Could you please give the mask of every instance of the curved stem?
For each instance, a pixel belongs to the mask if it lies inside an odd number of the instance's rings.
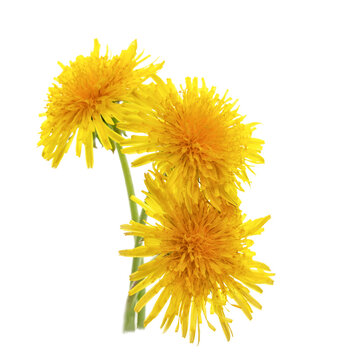
[[[130,199],[131,195],[135,195],[134,188],[131,176],[130,169],[126,156],[121,152],[121,146],[117,143],[116,142],[116,147],[119,157],[121,164],[124,177],[127,191],[130,209],[131,215],[132,220],[137,222],[139,217],[136,203],[134,202]]]
[[[115,145],[118,153],[121,164],[126,186],[128,197],[131,215],[131,220],[138,222],[139,218],[137,207],[136,203],[131,200],[130,197],[135,194],[129,165],[126,157],[121,151],[121,147],[117,142]],[[131,331],[135,331],[136,326],[135,321],[135,317],[136,317],[134,309],[138,299],[138,293],[132,296],[128,296],[126,303],[124,318],[124,325],[123,330],[124,332]],[[142,258],[133,258],[131,273],[135,272],[142,263]],[[138,237],[134,237],[134,245],[135,247],[139,246],[141,239]],[[143,326],[143,320],[141,320],[139,324]],[[130,288],[134,285],[130,282]],[[145,312],[144,308],[141,312],[144,310],[144,318],[145,316]],[[138,318],[138,325],[139,323],[139,316]],[[142,218],[141,214],[140,221]]]

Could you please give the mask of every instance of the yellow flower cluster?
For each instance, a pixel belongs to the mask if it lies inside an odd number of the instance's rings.
[[[39,145],[44,146],[42,156],[56,168],[76,137],[76,154],[80,157],[82,144],[85,148],[87,167],[93,167],[93,150],[96,138],[107,150],[121,149],[122,154],[143,154],[131,164],[135,166],[151,163],[154,169],[145,175],[146,199],[141,201],[133,195],[131,199],[141,206],[149,217],[156,220],[154,225],[132,222],[122,227],[126,235],[133,235],[142,239],[141,246],[119,252],[122,256],[154,258],[139,267],[129,278],[135,283],[128,295],[133,295],[148,287],[146,294],[140,298],[135,307],[138,313],[153,297],[158,296],[151,312],[145,320],[146,326],[166,307],[161,326],[165,332],[177,317],[176,332],[180,329],[184,338],[188,333],[190,342],[194,342],[196,333],[200,339],[200,325],[204,317],[209,327],[216,330],[208,318],[207,307],[217,318],[228,341],[232,337],[231,320],[226,316],[227,304],[241,309],[248,318],[252,318],[252,306],[260,309],[261,305],[250,295],[250,290],[262,292],[260,284],[272,284],[272,274],[266,265],[253,259],[255,254],[251,249],[253,243],[251,236],[260,234],[270,216],[247,222],[240,209],[239,191],[243,190],[242,183],[249,183],[248,173],[252,171],[252,165],[265,162],[260,154],[264,142],[251,136],[257,123],[244,123],[245,116],[239,115],[236,103],[226,93],[221,98],[214,87],[208,88],[202,78],[201,86],[197,78],[187,78],[185,85],[177,89],[171,80],[164,81],[155,74],[164,64],[151,64],[140,68],[136,67],[146,59],[136,53],[136,40],[118,56],[100,55],[100,45],[96,39],[90,57],[79,56],[67,66],[60,64],[62,71],[49,91]],[[146,83],[149,78],[155,82]]]
[[[235,105],[225,94],[221,99],[214,88],[208,89],[203,79],[200,88],[197,79],[186,78],[186,86],[177,90],[171,80],[163,81],[154,75],[155,84],[133,91],[131,100],[121,107],[121,121],[116,125],[122,130],[141,134],[121,140],[123,154],[148,153],[134,161],[132,165],[137,166],[152,162],[154,167],[154,177],[146,176],[147,196],[145,202],[135,199],[145,210],[148,215],[160,223],[143,225],[135,222],[122,226],[127,235],[133,235],[143,238],[144,245],[132,250],[119,251],[121,255],[136,257],[155,256],[152,260],[139,267],[138,271],[132,274],[130,280],[140,282],[130,290],[131,296],[149,285],[155,284],[137,303],[135,310],[139,312],[149,300],[160,293],[151,312],[145,321],[145,325],[157,316],[164,306],[168,304],[161,326],[166,331],[178,316],[176,331],[181,327],[183,338],[189,332],[190,343],[194,340],[204,316],[210,329],[216,330],[207,318],[206,307],[210,303],[210,313],[217,315],[227,340],[231,337],[230,319],[226,317],[224,307],[232,301],[251,320],[251,305],[261,309],[260,304],[251,296],[249,288],[261,292],[260,284],[273,284],[270,269],[264,264],[253,260],[254,253],[250,249],[253,243],[250,237],[261,233],[270,216],[246,222],[239,208],[238,190],[242,190],[241,182],[249,182],[247,170],[251,170],[251,165],[265,162],[260,154],[264,141],[251,137],[256,123],[243,124],[244,116],[239,114]]]

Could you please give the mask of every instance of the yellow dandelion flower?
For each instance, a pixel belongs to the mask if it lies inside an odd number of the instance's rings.
[[[143,58],[142,54],[136,54],[137,42],[133,41],[127,50],[123,50],[119,56],[109,57],[107,48],[105,56],[100,56],[100,45],[96,38],[94,44],[94,49],[88,57],[79,56],[67,66],[59,63],[63,72],[55,79],[57,83],[49,88],[48,100],[45,113],[40,115],[47,116],[41,127],[41,137],[38,145],[44,145],[43,156],[47,161],[53,159],[52,166],[57,167],[63,156],[68,150],[77,132],[76,149],[76,154],[80,156],[83,143],[85,148],[87,167],[93,167],[93,140],[96,136],[106,149],[113,149],[112,140],[119,142],[120,136],[109,127],[115,125],[115,120],[119,115],[120,102],[127,101],[129,94],[164,65],[163,63],[155,65],[151,64],[141,68],[136,67],[148,57]]]
[[[123,152],[128,154],[150,152],[132,163],[133,167],[152,162],[163,173],[169,174],[176,186],[177,192],[176,196],[185,188],[189,197],[197,200],[199,196],[198,185],[208,199],[217,207],[221,197],[235,206],[239,203],[237,196],[237,188],[241,189],[240,181],[249,182],[247,169],[251,170],[251,164],[263,163],[264,159],[260,155],[264,141],[251,137],[257,123],[242,124],[245,116],[240,115],[236,106],[237,101],[231,103],[231,98],[227,98],[227,91],[222,98],[216,92],[215,88],[208,89],[203,79],[200,88],[197,79],[186,78],[186,87],[178,91],[170,79],[165,83],[155,75],[156,86],[149,86],[143,91],[135,92],[135,101],[122,107],[123,113],[121,120],[117,125],[120,129],[146,134],[142,136],[135,135],[122,141]]]
[[[243,222],[244,217],[236,207],[225,205],[224,212],[220,212],[203,199],[197,203],[192,203],[190,209],[172,195],[172,191],[164,178],[159,176],[155,180],[146,174],[147,196],[145,203],[133,197],[146,211],[149,216],[160,222],[153,225],[144,225],[132,221],[129,225],[123,225],[122,229],[127,230],[126,235],[134,235],[144,238],[144,245],[131,250],[123,250],[118,253],[124,256],[138,257],[155,256],[152,260],[142,265],[129,278],[137,284],[128,293],[132,295],[149,286],[153,285],[136,305],[135,311],[139,311],[156,295],[160,294],[151,312],[145,320],[145,326],[153,320],[168,303],[161,326],[166,331],[177,316],[178,320],[176,331],[181,327],[183,338],[189,333],[190,342],[193,342],[197,330],[199,340],[202,317],[206,319],[209,327],[214,330],[214,326],[208,321],[206,305],[210,304],[210,314],[216,314],[226,337],[229,341],[232,334],[230,326],[231,319],[227,318],[224,310],[226,305],[233,301],[233,306],[240,308],[248,318],[252,318],[252,305],[260,309],[261,305],[251,296],[249,288],[262,292],[258,284],[272,284],[270,269],[263,263],[253,260],[254,253],[249,249],[254,242],[248,238],[252,235],[260,234],[263,230],[262,226],[267,222],[270,216],[251,221]]]

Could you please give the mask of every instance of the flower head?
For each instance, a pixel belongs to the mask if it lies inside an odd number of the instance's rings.
[[[137,45],[136,41],[132,42],[127,50],[123,50],[119,56],[110,57],[107,50],[105,56],[100,56],[100,46],[98,40],[94,40],[94,49],[89,56],[79,56],[67,66],[59,63],[63,72],[56,78],[56,82],[49,90],[46,112],[41,115],[47,118],[42,124],[41,138],[38,145],[44,145],[43,156],[47,161],[53,159],[52,166],[57,167],[63,156],[68,150],[77,132],[76,152],[79,157],[83,143],[85,147],[87,167],[93,167],[93,141],[96,136],[106,149],[113,149],[112,139],[118,142],[120,138],[116,132],[111,129],[119,115],[120,102],[127,101],[128,96],[147,79],[153,75],[161,68],[163,64],[151,64],[145,67],[137,68],[139,64],[148,57],[142,58],[142,54],[136,55]]]
[[[149,216],[160,222],[154,225],[145,225],[134,222],[122,226],[127,235],[135,235],[143,238],[145,244],[132,250],[119,251],[120,255],[136,257],[155,256],[152,260],[140,266],[138,270],[130,276],[130,280],[138,282],[128,293],[132,295],[152,284],[151,288],[138,302],[134,310],[139,311],[156,295],[160,294],[151,312],[145,320],[145,326],[156,317],[168,302],[161,326],[166,331],[178,316],[177,331],[181,325],[183,338],[189,332],[190,342],[194,341],[197,329],[199,338],[200,325],[204,316],[210,328],[215,330],[214,326],[208,321],[206,307],[209,302],[211,314],[216,314],[228,341],[232,334],[229,324],[231,320],[226,317],[224,309],[229,300],[235,302],[234,306],[240,308],[250,320],[251,316],[251,305],[261,309],[260,304],[251,296],[249,288],[262,292],[258,284],[272,284],[270,269],[263,263],[253,260],[254,253],[250,249],[253,243],[249,236],[262,233],[262,227],[270,217],[269,216],[252,221],[243,222],[244,217],[236,207],[222,204],[224,211],[220,212],[202,197],[198,203],[191,202],[190,209],[181,201],[174,197],[169,184],[164,177],[157,174],[155,180],[146,174],[146,183],[148,190],[145,203],[135,199],[146,211]]]
[[[153,77],[157,84],[135,92],[135,101],[122,106],[123,116],[117,125],[120,129],[146,134],[142,136],[134,136],[121,142],[124,153],[140,153],[147,152],[151,153],[137,159],[132,165],[136,166],[151,162],[163,173],[169,174],[176,186],[178,196],[184,188],[189,197],[198,200],[199,196],[198,188],[202,190],[208,200],[217,208],[221,199],[235,205],[239,204],[237,196],[237,188],[241,189],[240,181],[249,182],[247,170],[251,170],[251,163],[264,163],[263,159],[259,154],[262,148],[263,141],[252,137],[252,133],[257,123],[243,124],[244,116],[239,114],[234,102],[227,98],[227,92],[222,98],[217,94],[215,88],[208,89],[203,79],[200,88],[197,79],[186,78],[186,87],[178,91],[169,79],[166,83],[157,77]]]

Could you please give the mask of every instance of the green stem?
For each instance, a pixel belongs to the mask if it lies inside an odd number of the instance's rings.
[[[130,169],[126,156],[121,152],[121,147],[117,142],[116,144],[116,148],[119,156],[125,181],[129,203],[131,215],[132,220],[137,222],[139,217],[136,203],[129,198],[133,195],[135,195],[134,188],[131,176]]]
[[[116,147],[119,157],[121,164],[126,186],[128,196],[131,215],[131,219],[137,222],[142,221],[143,217],[142,213],[139,220],[139,216],[136,203],[131,200],[130,197],[135,194],[129,165],[126,157],[121,151],[121,146],[116,143]],[[139,297],[138,294],[127,297],[124,318],[124,324],[123,331],[126,332],[131,331],[135,331],[135,317],[136,317],[134,309],[135,306]],[[131,273],[136,272],[138,268],[142,263],[142,258],[133,258]],[[138,247],[141,239],[138,237],[134,237],[134,246]],[[134,283],[131,282],[130,281],[130,289]],[[140,321],[140,326],[143,325],[143,320]],[[144,310],[144,318],[145,316],[145,312],[144,308],[141,312]],[[139,316],[138,318],[138,325],[139,323]]]
[[[145,311],[145,307],[143,307],[141,311],[138,313],[137,322],[137,328],[142,329],[144,329]],[[147,215],[144,209],[142,209],[141,212],[139,221],[140,223],[144,223],[147,218]],[[137,295],[137,301],[139,301],[145,293],[145,289],[144,287]],[[143,262],[143,258],[140,258],[139,265],[140,266]],[[139,243],[141,239],[142,238],[138,238]]]

